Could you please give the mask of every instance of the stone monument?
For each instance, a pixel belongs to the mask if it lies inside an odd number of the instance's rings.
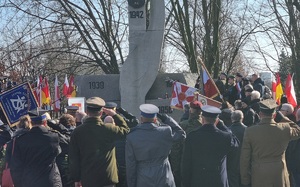
[[[161,52],[163,40],[165,24],[165,9],[164,0],[150,0],[149,4],[145,5],[145,0],[128,0],[129,22],[129,54],[121,69],[120,78],[120,86],[121,106],[132,112],[132,113],[139,116],[139,105],[145,103],[145,99],[148,92],[152,86],[158,74],[159,64],[161,60]],[[147,20],[149,24],[147,28]]]

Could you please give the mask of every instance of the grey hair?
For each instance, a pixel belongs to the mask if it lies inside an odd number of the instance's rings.
[[[255,90],[251,92],[251,100],[258,99],[260,98],[260,92],[259,92]]]
[[[294,108],[291,104],[287,103],[283,103],[285,104],[282,104],[281,110],[285,110],[287,113],[287,115],[289,115],[293,113],[294,112]]]
[[[231,121],[234,122],[242,122],[244,117],[244,115],[242,111],[240,110],[236,110],[232,112],[231,117]]]

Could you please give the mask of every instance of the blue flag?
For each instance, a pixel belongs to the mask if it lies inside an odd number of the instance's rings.
[[[11,125],[15,123],[18,122],[20,117],[27,114],[29,110],[32,110],[37,108],[38,106],[37,102],[32,91],[29,83],[25,83],[20,85],[19,85],[5,92],[0,95],[0,101],[1,107],[6,118],[10,126]]]

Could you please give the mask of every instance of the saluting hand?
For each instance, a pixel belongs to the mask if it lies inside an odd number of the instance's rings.
[[[103,107],[103,112],[108,115],[111,116],[112,116],[116,115],[116,111],[112,109],[104,108]]]

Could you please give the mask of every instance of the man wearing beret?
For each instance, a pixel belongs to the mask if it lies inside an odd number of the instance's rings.
[[[179,124],[186,133],[187,135],[191,132],[201,127],[202,126],[201,119],[201,111],[202,103],[198,101],[194,101],[190,103],[189,116],[188,120],[183,121]],[[170,161],[172,168],[176,185],[176,187],[180,187],[181,185],[181,177],[180,171],[181,173],[181,166],[180,168],[183,148],[183,141],[181,141],[174,144],[173,143],[172,149],[170,155]]]
[[[222,112],[219,108],[207,105],[202,106],[202,122],[203,126],[196,130],[191,132],[188,134],[184,144],[184,149],[182,159],[182,171],[181,169],[182,183],[183,187],[228,187],[227,166],[227,156],[232,153],[237,151],[238,145],[239,147],[238,141],[235,137],[229,130],[222,128],[223,130],[217,125],[218,121],[218,115]]]
[[[159,110],[157,106],[150,104],[143,104],[140,106],[141,114],[141,124],[137,125],[127,136],[126,149],[126,170],[128,187],[176,187],[168,158],[172,145],[175,141],[179,141],[185,138],[185,133],[173,118],[166,115],[162,115],[158,114]],[[157,120],[157,114],[161,120],[165,125],[160,125]]]
[[[71,140],[69,150],[69,159],[71,176],[75,182],[75,187],[78,187],[82,185],[82,187],[114,187],[117,182],[118,184],[118,175],[115,152],[115,142],[118,138],[122,138],[130,131],[124,119],[113,110],[104,108],[105,102],[102,98],[96,97],[91,97],[86,101],[87,109],[86,109],[88,117],[84,120],[83,124],[76,128],[71,135]],[[112,116],[116,125],[110,124],[111,123],[104,124],[100,117],[104,111],[108,116]]]
[[[240,162],[241,182],[244,186],[259,187],[290,187],[289,176],[286,165],[285,156],[285,152],[289,142],[296,139],[300,138],[300,129],[295,123],[276,123],[274,120],[274,115],[277,105],[275,101],[271,99],[260,101],[260,112],[259,114],[261,119],[258,125],[256,125],[249,127],[245,130],[241,152]]]
[[[58,133],[50,132],[45,126],[47,125],[46,114],[45,116],[46,111],[38,109],[33,110],[28,112],[31,119],[32,127],[30,131],[16,138],[13,147],[13,151],[10,162],[10,166],[12,178],[15,186],[18,187],[62,187],[61,178],[56,162],[56,158],[61,151],[61,147],[59,145],[59,137]]]

